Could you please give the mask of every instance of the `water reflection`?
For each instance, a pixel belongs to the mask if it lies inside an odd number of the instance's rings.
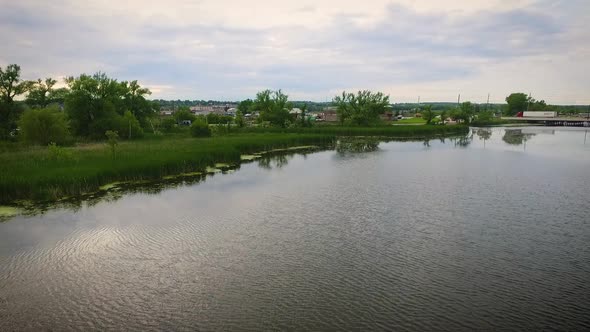
[[[279,169],[282,168],[288,164],[295,154],[295,153],[283,153],[275,155],[269,156],[265,156],[259,159],[258,160],[258,166],[264,169],[269,170],[275,168]],[[306,156],[306,153],[298,153],[305,156]]]
[[[586,129],[583,140],[580,131],[574,136],[570,130],[558,130],[558,135],[554,128],[530,127],[528,128],[474,128],[466,135],[420,139],[390,139],[379,137],[342,137],[337,140],[334,146],[317,147],[287,151],[283,150],[257,155],[251,160],[244,160],[243,163],[253,162],[260,168],[268,170],[285,168],[295,155],[302,155],[305,159],[308,154],[319,150],[334,149],[337,156],[351,156],[373,152],[380,150],[380,144],[388,141],[421,143],[424,149],[438,149],[442,146],[461,149],[469,147],[475,141],[483,142],[484,148],[488,143],[488,148],[499,149],[503,147],[525,145],[532,137],[539,135],[535,141],[534,152],[539,153],[539,146],[544,144],[542,139],[544,135],[559,136],[567,133],[569,137],[577,137],[577,142],[586,144],[588,134]],[[126,195],[139,193],[157,195],[165,190],[196,185],[217,173],[227,174],[240,169],[240,164],[236,165],[220,165],[216,168],[211,168],[201,173],[197,172],[172,176],[157,180],[115,183],[104,187],[96,192],[90,193],[84,195],[62,199],[57,202],[43,202],[19,201],[12,205],[19,209],[19,214],[30,215],[38,215],[57,208],[63,208],[76,212],[85,207],[91,207],[101,202],[116,202]],[[12,219],[14,215],[0,216],[0,222]]]
[[[463,136],[459,136],[450,138],[451,142],[453,143],[455,147],[465,148],[467,147],[472,143],[473,139],[473,133],[470,133]]]
[[[522,130],[524,129],[506,129],[504,134],[502,138],[502,140],[508,144],[513,145],[520,145],[527,144],[525,143],[537,134],[535,133],[528,133],[524,131]]]
[[[491,138],[493,134],[492,130],[487,128],[477,128],[479,129],[475,130],[474,131],[481,140],[487,140]]]
[[[341,155],[344,155],[352,153],[360,153],[373,152],[379,150],[379,144],[381,140],[377,138],[367,137],[350,137],[346,138],[340,138],[336,143],[336,152]]]

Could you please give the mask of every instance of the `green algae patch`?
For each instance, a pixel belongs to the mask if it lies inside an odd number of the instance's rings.
[[[18,208],[10,206],[0,206],[0,221],[16,216],[22,213],[22,210]]]
[[[232,166],[232,165],[225,163],[216,163],[214,167],[217,168],[228,168]]]
[[[263,157],[259,154],[253,154],[251,155],[241,155],[240,157],[241,161],[251,161]]]
[[[209,173],[219,173],[223,170],[221,170],[217,168],[209,167],[209,165],[206,169],[206,172]]]
[[[104,191],[106,191],[111,190],[120,186],[124,182],[113,182],[99,187],[99,190]]]
[[[184,177],[192,177],[199,176],[203,174],[202,172],[189,172],[185,173],[180,173],[180,174],[164,176],[162,179],[167,180],[171,180]]]
[[[298,146],[286,148],[277,149],[273,149],[268,151],[263,152],[265,153],[269,153],[286,152],[294,151],[307,150],[312,150],[319,149],[319,147],[314,145],[308,145],[304,146]]]

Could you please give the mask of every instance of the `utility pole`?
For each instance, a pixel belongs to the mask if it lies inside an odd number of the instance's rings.
[[[489,107],[490,93],[488,93],[487,101],[486,106],[486,111],[487,111]]]
[[[459,93],[458,98],[457,105],[460,106],[460,96],[461,96]]]

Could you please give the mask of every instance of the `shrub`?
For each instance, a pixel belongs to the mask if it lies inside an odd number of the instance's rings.
[[[69,160],[73,158],[72,152],[67,150],[63,147],[58,146],[56,143],[53,142],[48,145],[48,149],[49,159],[56,160]]]
[[[105,132],[105,134],[107,137],[108,138],[107,143],[109,146],[111,150],[112,155],[114,158],[116,151],[116,146],[118,145],[118,141],[119,137],[118,132],[109,130]]]
[[[210,137],[211,135],[211,131],[209,127],[206,122],[199,120],[195,120],[190,127],[190,131],[192,136],[195,137]]]
[[[128,139],[139,138],[143,136],[143,130],[140,125],[139,121],[136,118],[130,111],[126,111],[120,122],[119,127],[119,131],[124,137]]]
[[[20,135],[25,142],[42,145],[47,145],[52,142],[59,144],[65,144],[69,142],[71,138],[69,130],[69,124],[64,113],[60,111],[57,107],[49,107],[47,108],[26,110],[19,121],[20,131]]]
[[[176,120],[173,118],[164,118],[166,119],[162,119],[160,124],[162,131],[168,133],[173,132],[176,128]]]

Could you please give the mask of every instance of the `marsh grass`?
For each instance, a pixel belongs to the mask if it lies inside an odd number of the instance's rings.
[[[74,196],[97,191],[102,186],[117,181],[134,181],[162,179],[167,176],[195,172],[204,172],[217,163],[239,164],[242,155],[250,155],[260,152],[299,146],[318,145],[331,145],[337,136],[378,136],[399,139],[412,139],[464,134],[470,130],[465,126],[411,126],[358,127],[320,126],[309,128],[249,128],[235,129],[232,134],[208,138],[190,138],[186,132],[172,135],[146,135],[143,139],[135,141],[122,141],[117,144],[115,157],[106,143],[88,143],[73,147],[28,147],[21,145],[4,145],[0,151],[0,203],[9,203],[24,199],[39,201],[54,201],[67,196]]]
[[[21,199],[46,200],[56,200],[65,196],[73,196],[98,190],[100,186],[116,181],[130,181],[159,179],[167,175],[203,171],[217,163],[239,163],[241,154],[250,154],[263,151],[300,145],[319,144],[330,144],[333,140],[333,136],[325,135],[269,134],[260,135],[250,134],[198,139],[179,137],[157,138],[119,143],[115,159],[106,144],[78,147],[65,148],[69,158],[55,158],[48,148],[36,148],[0,153],[0,202],[11,202]]]

